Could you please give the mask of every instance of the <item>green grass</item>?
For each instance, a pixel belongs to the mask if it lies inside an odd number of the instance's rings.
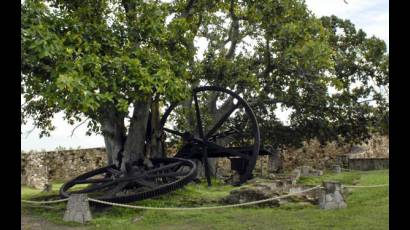
[[[344,209],[332,210],[322,210],[314,205],[300,205],[291,203],[277,208],[261,208],[249,207],[194,211],[169,211],[139,210],[115,207],[100,211],[93,210],[93,220],[85,226],[91,229],[162,229],[166,230],[179,229],[289,229],[389,229],[388,217],[389,213],[389,197],[388,186],[379,188],[354,188],[347,198],[348,207]],[[208,189],[205,183],[197,184],[191,184],[182,189],[155,199],[150,199],[134,203],[139,205],[161,207],[180,207],[209,206],[217,204],[217,200],[227,195],[234,187],[221,184],[214,180],[214,186]],[[346,172],[339,174],[334,174],[327,172],[321,177],[308,177],[300,178],[299,183],[311,185],[316,185],[325,180],[335,180],[340,181],[344,184],[369,185],[389,183],[388,169],[369,172]],[[68,225],[62,222],[62,218],[65,208],[64,204],[51,205],[55,209],[35,208],[24,205],[21,210],[32,215],[39,216],[58,224]],[[23,198],[38,197],[39,191],[23,187],[22,194]],[[53,186],[53,193],[57,193],[58,187]],[[78,226],[78,224],[69,224],[73,226]]]

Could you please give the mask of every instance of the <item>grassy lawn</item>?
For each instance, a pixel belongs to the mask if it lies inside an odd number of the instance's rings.
[[[354,188],[347,197],[348,208],[336,210],[322,210],[314,205],[305,205],[287,204],[277,208],[262,208],[248,207],[193,211],[169,211],[139,210],[115,207],[100,211],[92,210],[93,220],[85,226],[91,229],[162,229],[166,230],[177,229],[261,229],[389,229],[389,190],[387,186],[377,188]],[[209,188],[204,184],[191,184],[182,189],[155,199],[145,200],[134,204],[147,206],[168,207],[180,207],[209,206],[217,204],[217,200],[229,194],[233,187],[221,184],[214,180],[214,186]],[[337,180],[346,185],[372,185],[389,183],[389,170],[384,170],[366,172],[346,172],[339,174],[335,174],[328,172],[319,177],[306,177],[299,180],[300,184],[318,185],[324,180]],[[65,209],[65,202],[44,207],[22,204],[22,212],[31,215],[44,218],[56,224],[75,226],[81,226],[78,224],[61,222]],[[39,196],[40,191],[22,186],[22,199],[29,199]],[[50,194],[57,193],[61,183],[55,183]]]

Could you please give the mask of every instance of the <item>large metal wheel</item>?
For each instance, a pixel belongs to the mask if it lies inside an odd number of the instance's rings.
[[[215,86],[205,86],[193,89],[192,101],[185,102],[177,104],[172,104],[165,112],[162,118],[160,127],[163,132],[177,143],[180,147],[175,157],[201,160],[205,168],[205,175],[210,186],[211,184],[208,158],[219,157],[228,157],[231,161],[231,168],[239,172],[240,178],[236,185],[242,184],[251,177],[260,149],[260,134],[256,118],[251,108],[243,98],[231,90]],[[215,105],[209,107],[211,101]]]
[[[167,193],[173,191],[182,187],[194,179],[196,175],[196,164],[190,160],[177,158],[159,158],[155,159],[150,159],[151,165],[149,166],[135,162],[127,167],[126,172],[122,172],[114,165],[103,167],[83,174],[63,184],[60,190],[61,197],[67,197],[71,194],[78,193],[85,193],[92,198],[112,202],[126,203],[145,199]]]

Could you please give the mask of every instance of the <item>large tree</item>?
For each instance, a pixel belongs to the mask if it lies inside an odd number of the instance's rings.
[[[190,77],[188,63],[192,60],[195,51],[193,47],[194,32],[199,24],[193,13],[193,6],[191,2],[158,3],[157,1],[58,1],[35,1],[27,0],[22,5],[22,37],[21,42],[22,92],[27,103],[22,107],[23,122],[29,117],[33,117],[35,125],[43,130],[42,135],[47,134],[52,128],[51,119],[56,112],[63,111],[67,120],[72,123],[76,120],[89,119],[88,126],[90,132],[101,132],[104,137],[109,163],[119,164],[144,158],[144,153],[147,152],[146,139],[149,111],[154,110],[165,100],[180,100],[187,92],[187,81]],[[125,119],[129,119],[129,127],[125,126]],[[171,20],[167,21],[169,15],[174,15]],[[134,112],[128,117],[130,109]],[[158,116],[152,119],[159,120]]]
[[[233,89],[252,104],[261,126],[263,142],[274,146],[297,145],[302,141],[317,137],[323,142],[332,140],[359,141],[366,139],[374,128],[386,123],[388,116],[388,102],[380,89],[388,87],[388,59],[384,42],[376,38],[368,38],[362,30],[357,31],[351,23],[334,17],[317,18],[309,12],[304,2],[296,0],[248,1],[227,0],[223,1],[190,0],[169,2],[128,0],[94,0],[84,1],[70,0],[39,1],[29,0],[22,3],[22,90],[26,103],[22,108],[23,123],[28,117],[33,117],[36,126],[43,130],[42,134],[47,134],[52,128],[51,119],[54,114],[62,111],[70,124],[88,118],[89,132],[100,132],[104,136],[109,162],[124,166],[125,162],[141,159],[147,156],[162,156],[161,143],[155,135],[147,137],[147,127],[154,129],[158,127],[161,106],[169,102],[185,100],[185,106],[190,108],[189,90],[200,84],[219,85]],[[221,112],[216,109],[215,99],[218,95],[212,95],[206,102],[214,122],[220,118]],[[290,124],[285,125],[276,116],[275,111],[279,108],[291,109]],[[195,39],[203,39],[208,43],[202,58],[196,58]],[[376,104],[370,104],[369,100],[376,100]],[[193,121],[188,121],[188,125],[194,125]],[[334,92],[328,92],[331,86]]]

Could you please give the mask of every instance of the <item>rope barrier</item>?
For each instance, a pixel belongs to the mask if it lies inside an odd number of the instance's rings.
[[[156,210],[171,210],[175,211],[194,210],[205,210],[214,209],[229,208],[257,204],[284,198],[303,193],[317,189],[321,187],[320,185],[298,192],[296,192],[281,196],[255,201],[248,202],[244,203],[227,205],[216,206],[200,207],[154,207],[140,206],[123,204],[108,202],[90,198],[88,198],[89,201],[97,203],[115,206],[129,208],[137,209]]]
[[[321,189],[325,188],[320,185],[313,187],[302,191],[296,192],[281,196],[269,198],[261,200],[248,202],[244,203],[217,206],[199,207],[153,207],[143,206],[131,205],[109,202],[95,199],[91,198],[87,198],[89,201],[102,204],[121,207],[138,209],[155,210],[172,210],[176,211],[193,210],[206,210],[213,209],[230,208],[244,206],[252,205],[266,202],[274,200],[281,199],[310,191],[321,188]],[[35,204],[48,204],[64,202],[70,198],[66,198],[64,199],[55,200],[49,201],[39,201],[25,200],[21,200],[22,203]],[[365,185],[359,186],[351,185],[342,185],[342,187],[349,188],[369,188],[384,187],[388,187],[390,184],[381,184],[379,185]]]
[[[24,205],[25,207],[36,208],[41,208],[53,210],[61,210],[61,208],[59,207],[54,206],[50,206],[46,204],[28,204],[28,203]]]
[[[370,188],[383,187],[387,187],[390,185],[388,184],[383,184],[379,185],[370,185],[366,186],[366,185],[361,186],[357,185],[359,186],[349,185],[342,185],[342,187],[351,188]]]
[[[39,201],[25,200],[21,200],[22,203],[39,204],[46,204],[57,203],[64,202],[68,200],[68,198],[64,198],[66,199],[55,200],[47,201]]]

